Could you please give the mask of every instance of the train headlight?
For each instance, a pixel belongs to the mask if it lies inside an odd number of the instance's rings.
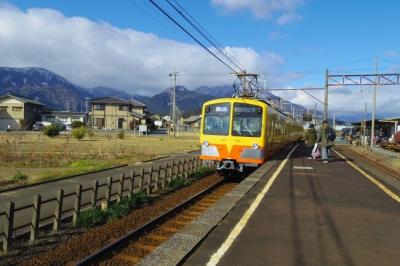
[[[252,149],[255,150],[259,149],[260,147],[257,143],[253,143],[255,144],[252,144]]]
[[[207,142],[206,139],[203,143],[203,145],[207,147],[208,146],[209,146],[208,140]]]

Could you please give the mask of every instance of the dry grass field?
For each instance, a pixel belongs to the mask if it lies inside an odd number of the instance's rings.
[[[23,181],[29,183],[91,171],[98,170],[117,165],[134,163],[140,161],[156,158],[172,154],[176,154],[198,149],[198,134],[191,132],[183,132],[177,137],[165,135],[134,136],[126,133],[123,139],[118,138],[117,132],[104,132],[92,133],[80,141],[73,138],[68,134],[63,134],[54,138],[50,138],[40,133],[30,133],[0,133],[0,180],[21,179],[27,178]]]

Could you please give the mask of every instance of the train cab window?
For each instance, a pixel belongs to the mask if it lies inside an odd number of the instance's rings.
[[[210,135],[228,135],[229,131],[230,111],[230,103],[220,103],[218,104],[207,105],[205,108],[204,117],[204,122],[203,133]]]
[[[234,136],[240,136],[257,137],[261,136],[262,120],[262,108],[258,106],[248,104],[236,103],[234,105],[233,121],[232,134]]]

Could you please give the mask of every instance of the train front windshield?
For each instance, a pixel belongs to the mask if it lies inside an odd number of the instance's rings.
[[[205,107],[205,111],[204,124],[203,133],[209,135],[228,135],[229,131],[230,111],[230,103],[221,103],[219,104],[215,104],[209,105]]]
[[[262,119],[262,108],[258,106],[247,104],[239,103],[235,103],[234,106],[232,135],[234,136],[257,137],[261,137]]]

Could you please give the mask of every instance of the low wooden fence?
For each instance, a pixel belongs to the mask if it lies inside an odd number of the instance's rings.
[[[144,191],[148,194],[154,194],[163,190],[171,180],[178,178],[187,178],[189,175],[203,166],[211,168],[215,166],[211,163],[202,161],[196,156],[188,156],[188,157],[159,165],[158,167],[143,168],[138,172],[122,173],[119,178],[108,177],[105,183],[100,184],[98,180],[94,180],[92,186],[84,188],[81,184],[76,185],[75,192],[65,193],[63,189],[59,189],[54,197],[43,200],[40,194],[35,196],[32,204],[16,207],[13,201],[8,202],[4,211],[0,212],[0,217],[4,222],[2,235],[3,249],[5,253],[12,248],[13,240],[16,235],[27,233],[30,235],[30,241],[34,241],[38,238],[39,229],[44,227],[51,228],[55,231],[60,230],[63,224],[62,221],[72,218],[72,224],[76,225],[79,216],[82,210],[88,208],[98,206],[107,207],[111,201],[121,201],[124,196],[130,196],[137,192]],[[17,226],[14,226],[15,217],[17,213],[28,210],[26,209],[31,209],[32,218],[31,222]],[[41,214],[45,208],[48,208],[50,203],[56,204],[50,215],[45,216]],[[73,198],[73,207],[65,208],[65,199]],[[91,197],[89,202],[83,203],[82,199],[85,195]],[[103,193],[99,194],[101,187]],[[115,185],[118,186],[116,191]]]

